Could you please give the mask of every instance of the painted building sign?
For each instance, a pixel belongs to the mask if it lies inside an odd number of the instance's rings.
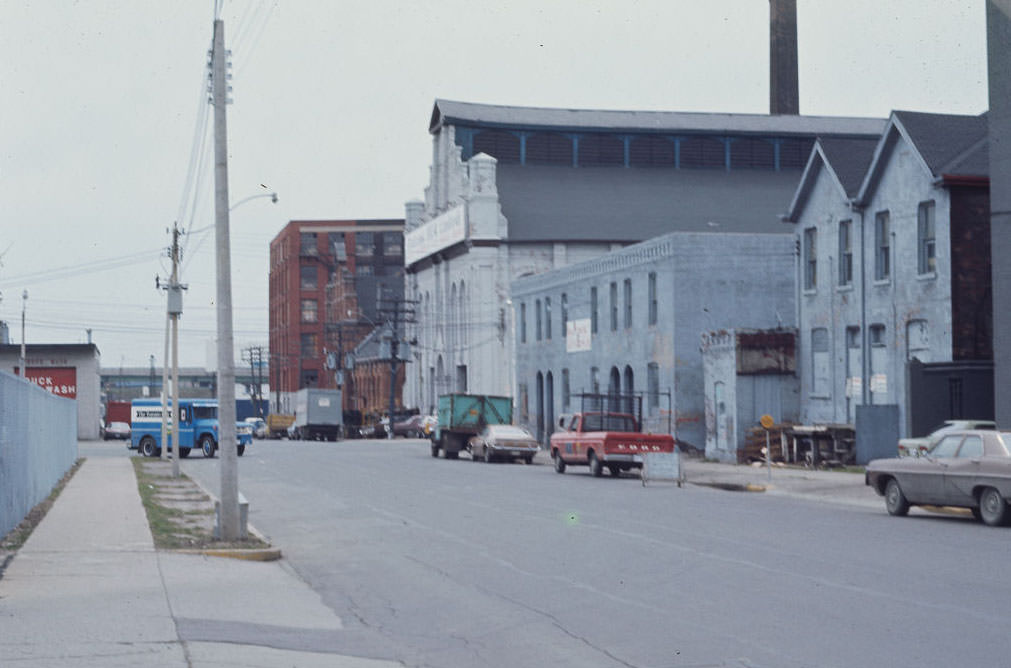
[[[25,371],[26,378],[46,390],[58,396],[76,399],[77,388],[75,367],[27,367]],[[18,370],[16,366],[13,373],[18,374]]]
[[[587,317],[586,319],[568,320],[566,324],[566,353],[589,351],[592,349],[591,336],[591,320]]]
[[[434,253],[466,239],[466,230],[465,207],[461,205],[449,210],[405,235],[405,263],[409,265]]]

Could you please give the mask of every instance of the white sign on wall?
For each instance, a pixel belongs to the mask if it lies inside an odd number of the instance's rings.
[[[566,353],[589,351],[592,349],[591,336],[591,321],[588,319],[568,320],[566,324]]]
[[[405,264],[411,264],[445,248],[466,239],[466,221],[464,205],[460,205],[444,213],[405,235]]]

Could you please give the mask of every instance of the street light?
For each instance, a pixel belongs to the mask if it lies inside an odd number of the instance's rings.
[[[271,202],[276,204],[278,201],[278,195],[275,191],[270,193],[262,193],[249,196],[229,206],[229,213],[239,206],[253,199],[268,197],[271,198]]]

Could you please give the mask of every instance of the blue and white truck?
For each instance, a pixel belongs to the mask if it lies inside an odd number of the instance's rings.
[[[207,458],[214,457],[219,446],[218,439],[219,426],[217,401],[213,399],[179,399],[179,457],[185,459],[193,448],[199,448]],[[131,436],[132,446],[138,449],[141,454],[147,457],[159,456],[161,451],[162,404],[160,399],[134,399],[131,403]],[[236,426],[238,456],[243,456],[246,446],[252,443],[252,425],[238,422]],[[172,425],[171,418],[167,427],[171,433]],[[172,405],[171,399],[168,403],[170,413]],[[170,443],[174,445],[175,439],[170,437]]]

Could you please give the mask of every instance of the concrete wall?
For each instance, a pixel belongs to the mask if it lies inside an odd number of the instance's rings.
[[[900,404],[900,424],[905,424],[905,362],[912,355],[925,362],[950,360],[952,345],[950,230],[950,198],[947,190],[937,185],[915,150],[900,135],[889,150],[879,185],[863,211],[849,209],[844,192],[827,170],[821,170],[807,204],[796,225],[797,239],[803,250],[805,229],[817,230],[817,283],[812,289],[804,286],[805,257],[801,256],[798,274],[800,347],[799,354],[802,400],[801,421],[811,423],[854,423],[857,404]],[[932,199],[935,209],[936,271],[922,275],[918,271],[918,205]],[[875,280],[875,214],[888,210],[890,223],[890,276],[884,280]],[[852,219],[853,274],[851,285],[839,285],[839,224]],[[812,331],[823,328],[827,334],[827,359],[818,360],[812,345]],[[872,326],[884,327],[884,336],[878,345],[866,340]],[[847,328],[854,328],[858,339],[847,344]]]
[[[701,450],[705,442],[705,391],[702,356],[699,343],[702,332],[737,326],[758,329],[792,326],[794,312],[794,243],[791,235],[767,235],[672,233],[575,265],[512,282],[513,308],[527,311],[526,344],[517,331],[516,357],[517,397],[522,397],[524,386],[529,400],[528,425],[536,430],[539,416],[556,415],[578,409],[576,403],[565,404],[561,383],[567,372],[571,392],[593,391],[595,376],[600,390],[605,392],[613,369],[621,376],[621,390],[647,391],[650,364],[657,364],[659,390],[673,392],[673,432],[684,443]],[[566,353],[566,339],[561,333],[561,295],[566,297],[569,321],[591,318],[591,290],[598,288],[598,330],[590,336],[590,350]],[[536,337],[536,303],[551,298],[552,336],[548,340],[543,316],[541,340]],[[657,323],[649,324],[649,274],[657,275]],[[632,282],[632,326],[625,326],[625,280]],[[666,426],[663,404],[650,412],[644,401],[649,424]],[[611,283],[617,290],[618,327],[611,329]],[[550,373],[554,387],[552,401],[547,403],[546,381]],[[538,376],[546,390],[538,393]],[[546,405],[536,406],[539,393]],[[625,383],[630,371],[632,388]]]
[[[21,521],[34,506],[46,498],[54,486],[74,463],[78,455],[77,440],[77,411],[74,401],[54,395],[5,371],[0,371],[0,536],[5,535]]]

